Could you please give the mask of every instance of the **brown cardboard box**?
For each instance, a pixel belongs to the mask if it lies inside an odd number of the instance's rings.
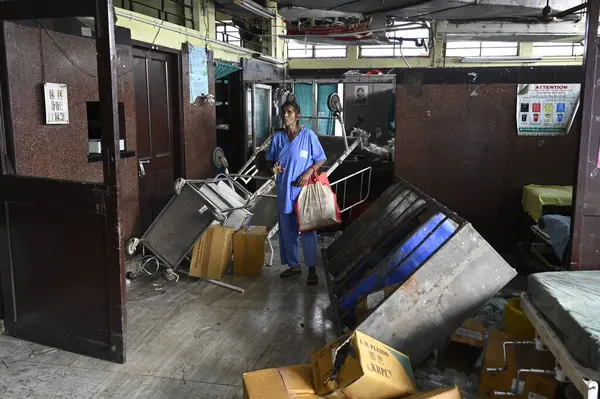
[[[479,359],[481,358],[485,344],[485,328],[482,323],[474,320],[468,319],[452,334],[449,344],[444,348],[437,362],[438,369],[445,369],[450,368],[468,374],[474,373]]]
[[[234,238],[234,275],[261,275],[265,262],[265,246],[267,230],[265,226],[245,226],[235,233]]]
[[[203,234],[201,238],[195,245],[193,249],[189,275],[196,277],[216,279],[221,279],[224,272],[231,258],[232,250],[232,239],[234,232],[233,228],[216,225],[210,225]]]
[[[370,314],[382,301],[390,296],[401,284],[395,284],[385,287],[384,289],[373,292],[367,295],[362,296],[358,301],[355,311],[357,325],[363,322]]]
[[[243,381],[244,399],[250,399],[308,398],[320,398],[315,393],[312,380],[312,370],[310,364],[272,369],[267,369],[243,374]]]
[[[462,396],[458,387],[454,386],[452,387],[446,387],[424,392],[413,395],[407,399],[462,399]]]
[[[356,330],[351,334],[340,338],[333,343],[320,349],[311,355],[311,362],[313,370],[313,379],[316,394],[330,398],[347,396],[353,399],[374,399],[401,398],[417,393],[412,370],[408,357],[390,347]]]
[[[518,370],[527,368],[553,370],[555,363],[554,358],[550,352],[542,351],[537,351],[533,345],[507,345],[507,351],[508,365],[506,370],[501,372],[487,372],[485,368],[500,368],[504,367],[503,342],[516,340],[509,335],[497,330],[490,330],[480,380],[479,395],[483,398],[501,398],[493,394],[494,391],[510,391],[511,387],[518,388],[515,398],[526,399],[553,399],[555,394],[556,382],[553,378],[534,374],[522,374],[518,384],[516,379]]]
[[[485,329],[484,324],[476,320],[468,319],[452,334],[451,339],[452,342],[460,343],[479,348],[483,349],[485,346]]]

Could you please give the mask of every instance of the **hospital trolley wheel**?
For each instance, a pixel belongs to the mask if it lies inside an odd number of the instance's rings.
[[[137,238],[133,238],[129,240],[126,247],[126,253],[129,257],[130,256],[134,255],[140,242],[141,241]]]
[[[185,180],[183,178],[179,178],[175,181],[174,190],[175,188],[175,192],[178,196],[180,194],[185,184]]]
[[[179,276],[171,269],[165,269],[161,271],[161,276],[165,281],[170,282],[177,282],[179,278]]]

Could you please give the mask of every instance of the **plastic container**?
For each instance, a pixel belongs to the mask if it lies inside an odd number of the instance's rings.
[[[523,340],[533,340],[535,337],[535,329],[521,308],[521,297],[517,298],[514,298],[508,301],[508,303],[504,309],[504,331],[514,337]]]

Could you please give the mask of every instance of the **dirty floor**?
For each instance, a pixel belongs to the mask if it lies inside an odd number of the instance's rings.
[[[126,334],[126,364],[121,365],[89,358],[0,335],[0,398],[7,398],[216,398],[242,398],[242,372],[266,368],[306,363],[310,353],[334,337],[333,327],[327,315],[328,298],[322,271],[319,286],[305,286],[306,273],[286,279],[280,279],[278,275],[284,269],[280,266],[265,268],[263,277],[242,277],[226,276],[223,281],[246,289],[244,294],[205,282],[184,278],[177,283],[168,283],[161,279],[141,278],[134,281],[127,291],[128,330]]]

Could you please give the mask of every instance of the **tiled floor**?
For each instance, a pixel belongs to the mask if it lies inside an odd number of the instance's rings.
[[[326,315],[328,300],[323,274],[319,286],[305,286],[306,273],[286,279],[279,278],[282,266],[266,267],[262,277],[242,277],[226,276],[223,281],[246,289],[244,294],[205,282],[186,278],[177,283],[168,283],[160,279],[141,278],[134,281],[127,291],[128,330],[126,334],[126,364],[121,365],[93,359],[11,338],[5,335],[0,337],[0,398],[40,398],[44,397],[91,398],[242,398],[241,373],[264,368],[306,363],[310,353],[334,337],[332,324]],[[162,285],[157,291],[153,283]]]

